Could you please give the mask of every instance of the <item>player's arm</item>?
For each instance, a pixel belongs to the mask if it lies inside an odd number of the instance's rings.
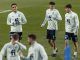
[[[76,28],[80,29],[79,28],[79,19],[77,14],[76,13],[75,20],[76,24]]]
[[[46,52],[44,48],[41,46],[39,49],[41,57],[42,57],[42,60],[48,60],[48,57]]]
[[[11,22],[10,14],[9,16],[8,14],[7,21],[7,25],[13,25]]]
[[[5,55],[7,45],[3,45],[5,46],[1,49],[0,56],[0,60],[3,60],[3,56]]]
[[[27,20],[24,14],[22,12],[21,17],[21,24],[23,24],[27,23]]]
[[[19,51],[19,55],[22,59],[23,60],[30,60],[30,57],[25,57],[22,52],[23,51]]]
[[[21,55],[21,56],[23,60],[32,60],[33,58],[33,56],[32,51],[34,51],[29,48],[27,57],[23,56],[22,52]]]
[[[56,13],[57,17],[55,18],[58,20],[62,20],[62,18],[58,10]]]
[[[74,33],[77,34],[78,34],[79,24],[79,19],[77,14],[76,13],[74,20],[75,18],[75,24]]]
[[[25,49],[26,50],[27,49],[26,46],[21,43],[17,41],[16,42],[20,47],[21,49]]]
[[[3,57],[0,52],[0,60],[2,60],[2,56]]]
[[[48,20],[47,19],[47,11],[45,17],[45,18],[41,26],[42,27],[45,25]]]
[[[24,56],[21,50],[19,52],[19,56],[22,58],[24,58]]]

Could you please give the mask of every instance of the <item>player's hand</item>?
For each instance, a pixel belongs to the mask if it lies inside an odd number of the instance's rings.
[[[57,20],[56,16],[52,16],[53,19],[56,20]]]
[[[14,42],[17,44],[20,42],[16,41]]]
[[[18,25],[14,22],[13,21],[12,26],[16,26]]]
[[[20,22],[16,22],[15,25],[20,25]]]
[[[57,20],[55,17],[52,19]]]
[[[15,26],[15,23],[13,21],[12,25]]]
[[[79,34],[78,33],[78,27],[76,27],[73,32],[74,32],[75,35]]]
[[[41,28],[43,27],[41,26],[40,26]]]
[[[44,26],[42,23],[41,28]]]

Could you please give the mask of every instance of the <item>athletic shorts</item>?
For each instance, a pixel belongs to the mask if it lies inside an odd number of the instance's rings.
[[[47,30],[47,37],[46,38],[50,40],[56,40],[56,30]]]
[[[65,40],[72,40],[73,42],[77,42],[77,39],[78,41],[77,35],[73,34],[75,33],[70,33],[66,32],[65,35]]]

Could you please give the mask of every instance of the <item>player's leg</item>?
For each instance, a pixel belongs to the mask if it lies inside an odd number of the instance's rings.
[[[55,39],[54,41],[52,40],[51,42],[53,46],[52,45],[53,50],[52,55],[53,57],[57,55],[58,49],[57,50]]]
[[[47,38],[49,43],[53,49],[53,55],[56,55],[57,50],[55,41],[56,39],[55,35],[56,31],[54,30],[47,30]]]
[[[65,34],[65,42],[64,55],[64,60],[71,60],[71,49],[69,45],[69,41],[71,38],[71,33],[67,32]]]
[[[77,35],[74,35],[73,33],[72,38],[74,45],[74,56],[77,56],[78,48],[78,40]]]
[[[71,38],[71,34],[67,32],[65,34],[65,46],[66,48],[68,44],[69,46],[69,41]]]
[[[78,42],[74,42],[74,56],[77,56],[78,54]]]
[[[54,34],[55,32],[51,30],[47,30],[47,38],[50,45],[52,47],[55,49],[55,41],[54,43],[55,39]]]
[[[49,43],[51,47],[55,50],[56,48],[56,43],[54,39],[54,41],[52,40],[48,40]]]

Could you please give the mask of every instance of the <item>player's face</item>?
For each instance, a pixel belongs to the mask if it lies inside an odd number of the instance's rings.
[[[12,11],[15,12],[17,11],[17,6],[16,5],[12,5]]]
[[[11,41],[14,45],[15,44],[15,40],[12,38],[11,37]]]
[[[55,7],[55,5],[49,5],[50,10],[51,9],[54,9]]]
[[[12,37],[11,38],[11,42],[14,44],[16,44],[16,41],[18,41],[18,37],[17,39]]]
[[[72,10],[70,8],[65,8],[66,13],[68,13]]]
[[[28,37],[28,41],[29,45],[31,45],[33,40],[32,39]]]

